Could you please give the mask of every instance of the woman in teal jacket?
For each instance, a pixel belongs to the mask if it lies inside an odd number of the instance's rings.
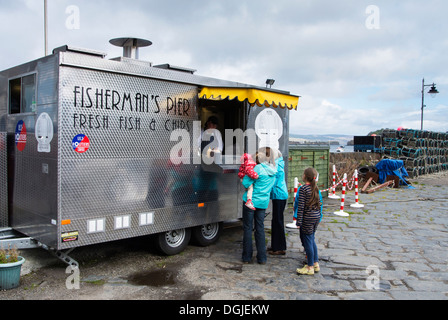
[[[274,255],[284,255],[286,252],[286,240],[284,226],[284,209],[285,209],[288,197],[288,193],[285,178],[284,166],[285,166],[284,160],[282,155],[278,150],[277,155],[275,160],[277,168],[276,178],[274,186],[271,192],[272,206],[273,212],[271,224],[271,247],[268,251],[269,254]]]
[[[265,242],[264,221],[265,211],[269,204],[270,198],[270,194],[275,182],[276,171],[274,158],[271,152],[270,148],[261,148],[257,154],[256,160],[258,164],[254,167],[254,171],[258,174],[258,179],[254,180],[246,175],[243,179],[242,184],[246,188],[253,184],[253,191],[252,200],[255,210],[251,210],[247,206],[243,205],[243,248],[242,257],[243,263],[251,263],[253,254],[252,237],[253,225],[255,221],[255,240],[257,251],[257,262],[260,264],[265,264],[267,259]],[[244,204],[247,200],[247,191],[243,196]]]

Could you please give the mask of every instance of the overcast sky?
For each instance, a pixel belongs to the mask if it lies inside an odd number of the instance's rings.
[[[48,0],[49,12],[49,51],[64,44],[104,51],[111,58],[122,55],[122,50],[109,44],[109,40],[116,37],[131,36],[152,40],[153,46],[140,49],[140,59],[158,64],[167,63],[197,69],[196,74],[262,86],[268,77],[276,80],[273,87],[301,96],[298,111],[291,112],[289,132],[300,134],[334,134],[365,135],[376,129],[405,127],[420,130],[421,94],[422,77],[427,84],[435,82],[440,93],[434,98],[425,93],[424,130],[448,132],[448,36],[448,1],[444,0],[368,0],[296,0],[292,1],[198,0],[165,0],[161,1],[119,0]],[[44,53],[43,0],[0,0],[0,27],[1,31],[0,70],[42,57]]]

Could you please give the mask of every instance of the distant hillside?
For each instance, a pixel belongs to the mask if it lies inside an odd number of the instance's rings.
[[[347,142],[354,139],[354,136],[350,135],[331,134],[327,135],[302,135],[290,133],[290,138],[297,139],[301,142],[309,141],[314,142],[318,141],[321,142],[331,142],[335,141],[339,142],[339,144],[343,145],[347,145]]]

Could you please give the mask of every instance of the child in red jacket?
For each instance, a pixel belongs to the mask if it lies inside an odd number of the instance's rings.
[[[251,155],[246,153],[241,157],[241,163],[242,163],[239,169],[238,178],[243,179],[246,175],[249,177],[254,180],[258,179],[258,175],[254,170],[254,168],[257,164],[253,159]],[[252,202],[253,185],[252,187],[252,185],[248,188],[247,193],[247,201],[245,205],[252,210],[256,210]]]

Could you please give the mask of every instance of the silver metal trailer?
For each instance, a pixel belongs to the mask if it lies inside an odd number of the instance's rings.
[[[241,215],[243,189],[237,176],[239,158],[252,138],[249,134],[229,138],[225,129],[245,133],[252,129],[256,132],[256,147],[271,144],[271,139],[287,159],[288,154],[289,110],[297,108],[298,97],[287,92],[195,75],[194,70],[167,65],[155,66],[151,63],[127,57],[105,59],[105,53],[63,46],[54,50],[51,55],[0,72],[0,227],[10,228],[57,252],[86,245],[134,237],[154,235],[156,245],[166,254],[175,254],[183,250],[192,236],[201,246],[213,243],[218,238],[223,221],[238,219]],[[201,127],[210,115],[217,116],[224,141],[224,151],[219,161],[209,164],[197,157],[196,142]],[[124,51],[135,57],[140,42],[135,39],[120,42],[116,39],[110,43],[124,46]],[[183,138],[183,145],[192,146],[181,153],[182,164],[172,163],[172,153]],[[269,128],[276,123],[273,136]]]

